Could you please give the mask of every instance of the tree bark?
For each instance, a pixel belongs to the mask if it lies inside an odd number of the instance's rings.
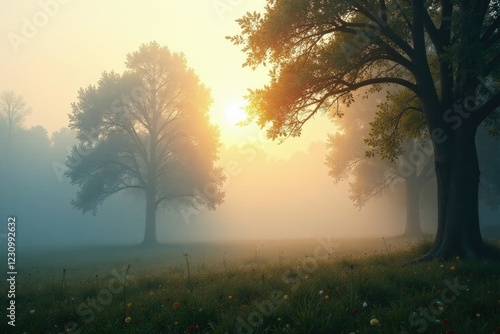
[[[415,172],[413,174],[406,178],[405,182],[406,190],[406,225],[405,229],[404,236],[409,237],[421,237],[423,234],[420,223],[420,191],[421,187],[418,182],[418,178]]]
[[[156,99],[156,95],[153,95],[151,108],[152,112],[152,123],[150,131],[149,146],[149,158],[147,171],[148,171],[147,177],[146,200],[146,212],[145,233],[142,245],[148,247],[159,245],[156,235],[156,214],[157,206],[156,202],[157,188],[157,157],[158,135],[157,127],[159,114],[157,110]]]
[[[146,247],[150,247],[154,246],[159,245],[156,234],[156,198],[154,190],[148,189],[146,195],[146,209],[145,230],[144,237],[143,241],[141,245]]]
[[[436,165],[436,174],[438,189],[438,228],[434,246],[422,259],[442,258],[446,259],[456,256],[464,258],[475,259],[484,255],[484,249],[479,224],[478,195],[480,173],[475,143],[476,125],[464,123],[462,126],[453,131],[452,135],[448,137],[444,145],[435,145]]]

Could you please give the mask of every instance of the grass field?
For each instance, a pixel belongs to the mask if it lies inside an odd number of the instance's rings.
[[[407,263],[430,247],[430,241],[412,242],[398,239],[353,241],[311,240],[279,241],[184,245],[174,245],[148,250],[131,247],[98,247],[75,250],[26,250],[18,254],[18,272],[16,284],[16,329],[2,321],[0,333],[302,333],[500,333],[500,264],[486,261],[466,262],[458,258],[447,262]],[[2,281],[2,297],[7,294],[8,286]]]

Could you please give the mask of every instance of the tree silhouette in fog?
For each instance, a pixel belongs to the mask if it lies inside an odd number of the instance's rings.
[[[349,179],[350,198],[358,208],[362,207],[372,198],[394,191],[405,198],[406,208],[406,222],[404,236],[422,236],[420,213],[420,199],[422,195],[434,197],[430,192],[422,193],[428,181],[435,177],[433,165],[433,150],[426,131],[418,100],[409,90],[388,91],[383,99],[382,94],[374,94],[349,106],[351,110],[335,120],[341,130],[329,135],[327,142],[328,152],[325,163],[329,168],[329,175],[333,178],[335,183]],[[481,126],[476,137],[476,144],[478,148],[478,157],[482,167],[480,179],[479,197],[490,209],[496,209],[500,201],[500,180],[495,172],[500,166],[500,156],[490,152],[499,152],[500,142],[489,135],[485,126]],[[387,152],[392,149],[391,159],[381,159],[378,153]],[[398,186],[401,180],[404,188]],[[384,101],[378,104],[373,100]],[[400,143],[395,146],[392,140]],[[385,145],[385,149],[380,149]]]
[[[482,126],[479,127],[477,132],[476,141],[478,148],[478,156],[479,160],[482,164],[479,193],[482,200],[488,207],[498,210],[500,203],[500,176],[499,172],[500,168],[500,140],[493,138],[489,135],[486,127]]]
[[[6,134],[7,150],[9,150],[13,132],[21,128],[23,123],[25,119],[32,111],[25,100],[23,96],[17,94],[13,91],[3,91],[0,95],[0,120],[1,122],[0,126],[2,126]]]
[[[192,69],[188,68],[184,55],[170,52],[167,48],[153,42],[141,46],[139,51],[129,54],[126,61],[126,71],[121,75],[114,72],[104,72],[96,87],[90,86],[79,91],[78,101],[72,104],[72,113],[70,117],[70,127],[76,130],[79,145],[74,147],[67,164],[69,168],[67,174],[79,188],[72,205],[84,213],[91,211],[95,215],[98,207],[105,199],[114,194],[123,191],[145,195],[146,204],[145,231],[142,245],[153,245],[157,243],[156,230],[156,211],[161,206],[173,205],[181,208],[202,206],[212,209],[223,202],[223,193],[220,188],[224,180],[222,169],[213,165],[218,158],[219,138],[218,128],[209,123],[208,112],[211,101],[210,92],[200,81]]]
[[[351,110],[335,121],[340,127],[339,131],[328,136],[327,144],[328,152],[325,163],[329,169],[329,174],[333,179],[335,184],[345,180],[349,181],[350,198],[359,210],[372,198],[388,194],[392,192],[405,198],[406,210],[405,236],[416,237],[423,235],[420,218],[420,195],[425,184],[435,176],[432,163],[432,148],[430,144],[425,142],[425,133],[423,125],[420,131],[404,131],[408,128],[413,129],[417,123],[415,119],[421,116],[411,96],[406,96],[405,91],[392,94],[397,97],[394,111],[385,110],[389,105],[385,103],[378,103],[374,100],[383,101],[383,94],[375,94],[350,106]],[[375,111],[383,109],[385,123],[393,121],[387,114],[405,114],[399,126],[392,135],[402,137],[398,155],[394,160],[382,159],[366,142],[370,137],[371,125],[375,117]],[[391,140],[389,136],[383,140]],[[419,124],[425,123],[420,119]]]
[[[270,66],[270,83],[262,88],[250,91],[248,113],[257,119],[257,124],[268,128],[268,137],[277,139],[300,135],[303,125],[319,113],[334,109],[339,116],[343,113],[336,107],[342,102],[350,103],[356,98],[354,92],[363,88],[378,91],[388,86],[396,86],[409,91],[418,97],[425,126],[433,142],[438,204],[437,233],[433,247],[420,260],[460,256],[473,259],[488,255],[480,233],[478,200],[480,171],[475,142],[476,132],[480,124],[486,123],[492,135],[500,134],[499,110],[500,100],[497,81],[500,71],[500,38],[498,1],[479,0],[456,2],[449,0],[416,1],[371,0],[363,1],[269,0],[264,13],[248,13],[238,20],[242,33],[228,38],[236,45],[241,45],[247,55],[246,66],[256,67],[262,64]],[[402,144],[395,139],[394,146]]]

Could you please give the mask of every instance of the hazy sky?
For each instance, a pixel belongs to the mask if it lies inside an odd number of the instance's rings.
[[[222,142],[227,146],[248,144],[257,149],[266,149],[270,158],[291,158],[290,166],[274,162],[269,165],[262,158],[249,163],[247,155],[223,157],[238,162],[239,172],[231,174],[231,184],[226,186],[227,193],[226,204],[213,215],[195,215],[201,222],[188,225],[179,218],[177,223],[159,224],[159,237],[177,235],[183,227],[217,234],[213,237],[290,237],[305,236],[304,228],[309,236],[329,230],[341,224],[330,219],[335,211],[334,198],[347,198],[345,191],[334,187],[327,175],[327,169],[323,164],[325,154],[301,155],[297,159],[296,151],[308,151],[312,141],[324,142],[328,132],[333,132],[333,124],[325,117],[320,117],[306,126],[300,139],[290,138],[282,145],[267,142],[264,133],[255,127],[237,128],[229,112],[239,107],[248,88],[259,88],[267,82],[267,69],[262,68],[256,71],[241,67],[246,58],[239,48],[232,45],[225,37],[240,32],[235,20],[248,11],[261,11],[265,4],[265,0],[200,0],[196,1],[164,0],[125,1],[67,0],[0,1],[0,75],[0,91],[12,90],[23,96],[34,111],[26,122],[26,126],[42,125],[51,133],[68,125],[68,114],[80,88],[97,83],[103,71],[123,72],[126,55],[137,50],[140,45],[154,40],[173,51],[185,53],[188,63],[211,90],[214,101],[211,112],[212,120],[220,126]],[[88,224],[66,224],[60,218],[61,230],[81,236],[84,230],[93,235],[110,235],[103,231],[114,227],[110,224],[91,224],[93,218],[85,216]],[[300,198],[308,193],[309,200],[302,203],[302,208],[290,211],[290,205],[299,206]],[[99,217],[106,217],[105,209],[112,209],[112,200],[107,202]],[[268,233],[259,232],[261,227],[269,227]],[[131,228],[128,233],[144,233]],[[223,169],[227,167],[224,159],[221,163]],[[136,228],[143,228],[134,220]],[[277,169],[287,169],[287,174]],[[69,199],[65,203],[69,211]],[[316,185],[322,189],[315,192]]]
[[[227,114],[241,106],[247,88],[260,87],[267,81],[267,70],[263,68],[255,72],[241,66],[245,58],[243,53],[223,37],[239,32],[235,19],[250,11],[260,11],[265,4],[265,0],[200,0],[196,1],[152,0],[126,2],[114,0],[103,1],[89,0],[26,0],[26,1],[0,1],[0,49],[0,91],[11,90],[23,95],[34,111],[25,125],[41,125],[51,132],[68,125],[68,115],[71,111],[70,104],[76,100],[78,88],[97,83],[102,71],[123,71],[126,54],[137,50],[140,45],[155,40],[173,51],[184,52],[189,64],[212,91],[214,102],[212,109],[212,119],[221,127],[221,138],[225,144],[244,144],[257,141],[269,147],[274,157],[288,157],[293,151],[306,149],[312,140],[324,140],[328,131],[332,131],[333,125],[323,116],[306,127],[302,138],[289,140],[283,145],[265,143],[265,136],[255,127],[238,128],[231,123],[233,117]]]

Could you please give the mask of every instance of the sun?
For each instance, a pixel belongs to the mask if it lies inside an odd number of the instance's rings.
[[[243,101],[238,101],[234,102],[235,101],[228,103],[225,109],[225,121],[226,121],[228,125],[235,126],[239,125],[241,122],[245,121],[248,117],[248,116],[245,110],[246,103]]]

